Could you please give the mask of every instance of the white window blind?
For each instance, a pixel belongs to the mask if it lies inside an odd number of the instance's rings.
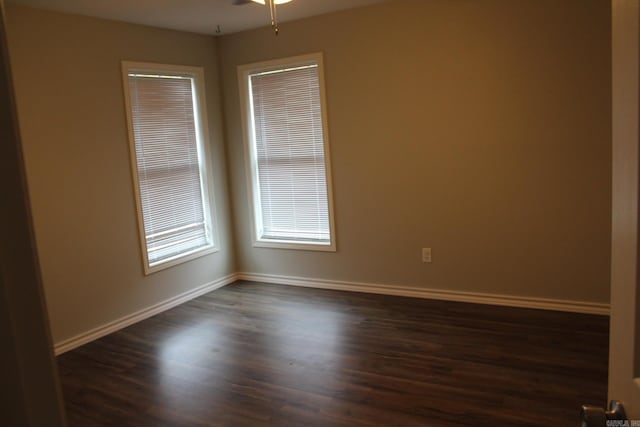
[[[255,178],[257,182],[256,206],[258,239],[330,244],[330,232],[322,110],[317,65],[318,64],[249,73],[249,94],[253,127],[254,154],[253,163]]]
[[[195,94],[195,83],[193,77],[128,72],[130,117],[135,143],[135,152],[139,193],[139,201],[142,218],[148,265],[152,266],[213,245],[206,211],[206,199],[203,188],[203,161],[198,142],[198,112]]]

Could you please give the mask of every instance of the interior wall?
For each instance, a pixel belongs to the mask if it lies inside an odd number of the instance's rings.
[[[0,422],[7,426],[42,426],[61,427],[66,425],[64,408],[53,351],[35,247],[25,176],[24,161],[16,117],[15,101],[7,46],[4,2],[0,0],[0,201],[0,294],[0,377],[2,381],[2,390],[0,394]]]
[[[211,37],[44,11],[9,5],[7,11],[9,43],[15,79],[15,87],[29,183],[36,237],[54,342],[59,342],[169,299],[234,272],[235,266],[229,230],[229,214],[216,47]],[[213,183],[220,251],[144,277],[130,165],[126,122],[120,66],[122,60],[201,66],[205,69]]]
[[[482,0],[397,0],[393,2],[281,24],[278,38],[267,28],[224,36],[219,39],[232,201],[237,237],[238,268],[244,272],[559,299],[605,302],[609,299],[611,192],[611,43],[610,2],[606,0]],[[252,247],[237,77],[237,65],[319,51],[324,53],[333,174],[338,252],[328,253]],[[433,248],[433,264],[421,263],[421,247]]]

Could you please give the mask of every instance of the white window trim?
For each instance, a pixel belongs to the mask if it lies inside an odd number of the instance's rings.
[[[139,237],[144,274],[147,275],[219,251],[217,215],[212,215],[216,210],[211,171],[211,160],[209,145],[208,114],[207,116],[204,70],[200,67],[127,61],[121,61],[122,76],[130,155],[130,164],[137,211]],[[192,76],[195,82],[195,97],[196,111],[194,112],[196,127],[198,154],[201,159],[200,172],[205,218],[210,227],[211,239],[210,245],[177,255],[153,264],[149,263],[146,240],[138,173],[134,132],[131,107],[131,100],[127,75],[132,72],[153,73],[160,75]]]
[[[336,232],[334,220],[332,172],[327,113],[323,54],[319,52],[309,54],[266,61],[238,66],[238,80],[239,84],[245,158],[245,168],[247,176],[249,204],[252,214],[251,226],[253,243],[254,247],[334,252],[337,250],[336,239]],[[258,235],[258,223],[262,221],[258,195],[258,187],[254,132],[254,127],[249,100],[250,89],[249,75],[258,72],[263,72],[309,65],[318,65],[319,86],[323,131],[323,139],[325,163],[330,240],[329,244],[280,240],[260,239]]]

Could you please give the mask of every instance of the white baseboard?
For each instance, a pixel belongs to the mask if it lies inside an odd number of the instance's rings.
[[[131,325],[239,280],[305,287],[358,292],[431,299],[537,309],[604,315],[610,315],[610,304],[592,302],[513,296],[470,292],[454,291],[358,282],[335,281],[289,276],[248,273],[235,273],[211,282],[147,308],[108,323],[55,344],[54,349],[55,354],[59,355],[85,344]]]
[[[203,285],[164,301],[101,326],[62,341],[55,344],[54,349],[55,354],[58,355],[73,349],[109,334],[155,315],[184,303],[205,294],[234,282],[238,280],[236,274],[232,274]]]
[[[610,315],[610,304],[581,301],[565,300],[503,295],[433,289],[355,282],[335,281],[298,277],[249,273],[238,273],[236,276],[238,280],[242,280],[296,286],[359,292],[452,301],[537,309],[604,315]]]

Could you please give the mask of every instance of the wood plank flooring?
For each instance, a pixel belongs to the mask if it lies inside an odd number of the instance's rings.
[[[290,287],[246,282],[240,281],[60,356],[58,360],[70,426],[440,426],[579,426],[579,405],[587,403],[605,406],[607,381],[608,317]]]

